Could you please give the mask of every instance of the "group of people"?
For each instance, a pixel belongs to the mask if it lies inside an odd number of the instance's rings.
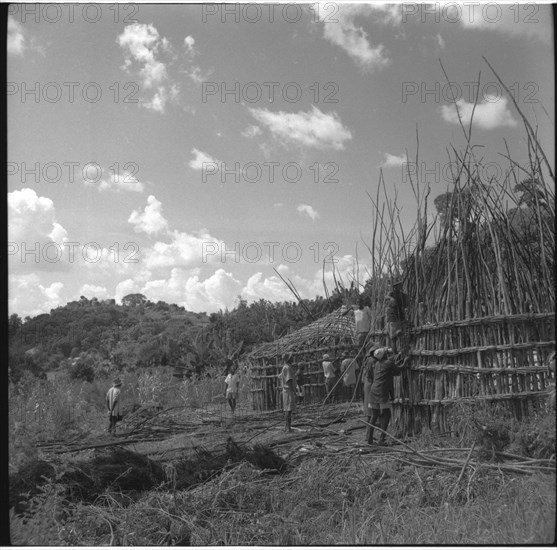
[[[392,403],[394,396],[394,377],[400,375],[403,369],[409,360],[409,356],[404,357],[402,353],[395,354],[392,348],[382,347],[373,343],[369,348],[361,366],[356,359],[350,357],[345,353],[341,364],[343,385],[355,396],[360,379],[363,383],[363,405],[367,423],[366,440],[368,444],[374,444],[374,429],[379,427],[381,431],[378,441],[378,445],[385,445],[385,434],[390,423]],[[295,369],[292,363],[292,355],[288,353],[283,356],[283,365],[279,378],[282,387],[283,409],[285,413],[285,431],[292,432],[292,413],[296,410],[297,378]],[[339,382],[333,361],[329,354],[325,354],[322,362],[328,399],[334,400],[335,392]]]
[[[335,401],[343,390],[347,398],[361,398],[363,388],[363,405],[368,427],[366,433],[366,443],[374,444],[374,430],[379,427],[380,435],[377,443],[383,446],[386,442],[386,433],[391,417],[392,400],[394,399],[394,377],[400,375],[409,358],[399,348],[404,347],[404,330],[408,305],[408,297],[402,290],[402,281],[396,281],[386,297],[385,312],[385,331],[387,346],[381,346],[369,340],[372,327],[372,312],[362,296],[358,301],[358,308],[354,310],[356,339],[359,349],[355,357],[344,351],[339,365],[335,365],[335,360],[327,353],[323,355],[322,365],[328,401]],[[292,415],[296,405],[296,373],[293,368],[291,354],[284,354],[283,359],[283,367],[279,376],[283,393],[283,408],[286,414],[286,431],[291,431]]]
[[[372,312],[362,297],[358,301],[358,309],[354,310],[356,338],[359,350],[355,357],[346,352],[342,355],[340,364],[335,365],[335,360],[328,354],[324,354],[322,364],[327,396],[330,401],[335,401],[343,390],[347,398],[361,398],[363,389],[364,412],[367,418],[368,428],[366,435],[367,442],[373,444],[374,427],[382,429],[378,444],[385,443],[385,433],[389,424],[391,415],[391,402],[393,398],[393,377],[399,375],[408,358],[403,360],[402,353],[398,353],[398,344],[403,335],[408,301],[406,294],[402,292],[402,282],[396,282],[387,296],[385,318],[386,324],[387,348],[368,342],[372,326]],[[292,428],[292,414],[296,408],[296,402],[303,395],[299,381],[300,369],[296,370],[292,362],[292,355],[288,353],[283,356],[283,367],[278,377],[282,388],[283,408],[286,414],[285,430],[290,432]],[[232,413],[235,413],[239,393],[240,379],[237,363],[227,358],[225,366],[224,393]],[[117,422],[122,418],[120,411],[120,389],[123,383],[117,377],[107,393],[106,402],[109,414],[109,433],[115,432]]]

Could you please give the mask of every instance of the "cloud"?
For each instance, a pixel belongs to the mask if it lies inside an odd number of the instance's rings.
[[[15,312],[22,316],[35,316],[47,312],[51,309],[55,308],[62,304],[60,294],[64,286],[62,282],[56,281],[47,286],[41,284],[39,276],[35,273],[19,275],[10,274],[8,284],[8,308],[10,313]]]
[[[263,278],[263,274],[259,272],[251,276],[241,291],[241,296],[249,302],[263,299],[273,301],[291,301],[293,297],[292,293],[278,276],[272,276],[267,278]],[[279,266],[278,271],[283,273],[286,266]]]
[[[56,214],[53,201],[46,197],[38,196],[34,190],[29,188],[25,188],[8,193],[8,233],[10,270],[31,269],[54,271],[67,270],[69,267],[67,249],[64,255],[64,243],[69,240],[67,230],[56,220]]]
[[[251,125],[241,132],[241,136],[248,138],[252,138],[262,134],[262,131],[260,127],[256,125]]]
[[[464,28],[473,31],[486,31],[498,33],[513,37],[522,37],[535,39],[548,44],[553,42],[552,7],[548,4],[513,4],[514,8],[510,5],[491,3],[484,5],[471,3],[466,9],[454,3],[447,12],[447,18],[459,21]]]
[[[316,10],[323,23],[324,38],[343,49],[365,73],[382,69],[391,63],[383,45],[372,46],[368,39],[368,35],[362,27],[357,27],[354,21],[357,16],[366,16],[375,15],[375,20],[381,24],[393,24],[399,21],[397,6],[391,6],[383,4],[377,6],[361,4],[335,4],[336,10],[333,16],[325,9]]]
[[[123,69],[129,71],[133,66],[141,82],[144,90],[153,91],[152,97],[142,103],[144,107],[164,114],[167,102],[177,98],[179,93],[179,86],[171,81],[168,73],[167,64],[160,59],[160,53],[171,54],[172,50],[169,42],[165,37],[161,38],[156,28],[151,24],[134,23],[125,27],[123,32],[117,38],[117,42],[126,54],[124,61]]]
[[[119,192],[123,191],[130,192],[137,192],[142,193],[145,188],[144,184],[137,179],[131,172],[124,170],[121,174],[113,171],[106,177],[97,182],[91,179],[83,179],[84,186],[94,186],[96,185],[99,192],[108,191],[110,190]]]
[[[312,219],[314,221],[320,217],[319,213],[310,205],[305,204],[302,204],[298,205],[297,210],[300,214],[306,215]]]
[[[8,26],[7,49],[8,53],[10,54],[23,56],[24,51],[26,47],[25,41],[25,37],[23,31],[23,26],[15,20],[14,16],[8,16]]]
[[[169,233],[171,240],[167,243],[160,241],[156,242],[153,247],[145,250],[143,254],[144,258],[144,264],[148,270],[156,270],[166,268],[181,267],[190,268],[201,265],[205,263],[210,263],[221,260],[220,250],[224,250],[224,241],[211,236],[207,231],[203,230],[193,234],[189,234],[184,232],[172,231]]]
[[[152,194],[147,199],[147,205],[142,213],[139,211],[133,210],[128,220],[134,227],[134,232],[143,232],[149,235],[154,235],[158,233],[168,231],[168,223],[162,214],[162,203],[156,199]]]
[[[88,284],[84,284],[80,289],[74,299],[77,300],[80,296],[84,296],[90,298],[95,297],[99,299],[105,299],[109,297],[108,291],[105,287],[96,285]]]
[[[397,156],[389,153],[385,153],[383,160],[380,165],[382,168],[398,167],[402,165],[407,162],[407,158],[406,154],[402,154]]]
[[[193,147],[192,152],[196,157],[188,163],[190,167],[195,170],[203,170],[207,163],[212,163],[216,164],[220,166],[221,161],[216,159],[205,153]]]
[[[437,43],[438,45],[441,49],[445,49],[445,42],[442,36],[438,33],[436,36]]]
[[[478,104],[474,110],[474,104],[466,102],[463,98],[456,101],[462,122],[465,126],[469,124],[472,116],[472,110],[474,114],[473,120],[475,125],[484,130],[490,130],[502,127],[514,127],[518,124],[507,107],[508,101],[506,97],[499,97],[494,101],[489,101],[485,100]],[[455,124],[459,124],[457,110],[454,104],[441,106],[441,113],[443,120]]]
[[[159,279],[140,282],[128,279],[118,284],[116,291],[116,299],[120,300],[124,296],[132,292],[140,292],[152,301],[162,300],[180,305],[191,311],[215,312],[221,309],[232,308],[238,303],[237,297],[242,290],[242,284],[230,273],[221,268],[216,270],[212,275],[202,280],[197,270],[187,270],[179,268],[173,268],[168,279]]]
[[[336,112],[325,114],[313,105],[309,112],[288,113],[281,111],[275,113],[263,108],[250,108],[249,110],[253,117],[269,129],[274,137],[286,143],[322,149],[344,150],[344,141],[352,139],[352,135],[349,129],[344,126]]]
[[[190,35],[189,35],[185,37],[184,41],[184,45],[188,53],[192,53],[196,50],[194,50],[195,39]]]

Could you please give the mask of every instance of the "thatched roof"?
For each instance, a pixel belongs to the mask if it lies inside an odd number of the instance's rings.
[[[248,359],[270,358],[287,352],[294,353],[300,351],[310,351],[314,349],[342,344],[354,344],[354,313],[343,306],[337,310],[273,342],[263,344],[248,354]]]

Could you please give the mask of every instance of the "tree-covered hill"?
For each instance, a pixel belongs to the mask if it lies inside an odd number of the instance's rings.
[[[75,377],[92,380],[99,374],[122,370],[159,366],[180,367],[186,371],[199,374],[213,366],[222,367],[226,358],[235,358],[263,342],[271,341],[328,313],[341,305],[344,297],[338,292],[334,292],[327,300],[319,297],[311,301],[273,303],[262,299],[249,305],[241,298],[236,308],[211,314],[190,312],[179,306],[162,302],[153,303],[141,294],[130,294],[122,299],[122,305],[116,304],[114,300],[81,299],[53,309],[50,313],[23,320],[15,313],[9,317],[9,369],[11,381],[17,382],[26,370],[37,376],[45,376],[49,371],[67,370]]]

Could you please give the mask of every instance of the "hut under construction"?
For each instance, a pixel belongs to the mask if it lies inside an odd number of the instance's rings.
[[[427,206],[428,189],[420,188],[420,182],[407,174],[417,200],[417,218],[413,230],[404,234],[401,212],[381,179],[370,213],[372,230],[366,284],[357,288],[367,296],[375,320],[370,339],[379,344],[386,342],[379,322],[385,312],[385,298],[393,280],[401,279],[408,298],[407,323],[404,336],[411,359],[409,366],[396,380],[391,424],[396,434],[413,433],[425,428],[445,432],[451,430],[449,410],[457,403],[499,403],[520,420],[544,402],[555,375],[548,367],[549,357],[555,349],[555,178],[553,170],[538,140],[536,132],[515,104],[527,133],[528,161],[521,165],[511,158],[504,178],[486,180],[479,169],[470,170],[468,156],[481,168],[483,160],[475,157],[468,133],[466,150],[449,159],[455,165],[453,186],[434,201],[440,217],[432,219]],[[352,314],[342,308],[275,342],[257,347],[250,356],[254,408],[262,410],[281,407],[281,394],[276,382],[283,352],[292,352],[296,363],[304,363],[303,383],[307,400],[324,399],[325,388],[321,362],[324,351],[338,357],[340,351],[348,348],[355,352]],[[380,198],[381,189],[386,194],[382,205]]]
[[[401,376],[395,378],[392,425],[396,434],[415,433],[426,427],[438,432],[448,432],[451,428],[448,412],[452,404],[479,401],[503,404],[518,419],[528,416],[545,398],[548,388],[555,376],[547,368],[549,355],[555,348],[555,313],[550,312],[533,314],[497,315],[434,324],[430,323],[408,329],[407,334],[411,357],[410,366]],[[294,363],[303,365],[300,380],[304,395],[304,403],[322,402],[326,396],[325,381],[321,364],[324,352],[338,359],[346,349],[355,357],[359,350],[355,343],[353,313],[344,307],[274,342],[257,347],[248,357],[254,410],[273,410],[282,408],[282,393],[278,377],[282,367],[283,353],[292,353]],[[385,345],[385,334],[375,326],[370,336],[371,341]]]
[[[273,342],[263,344],[250,353],[246,359],[250,366],[251,388],[253,399],[253,405],[256,410],[271,410],[282,408],[282,392],[278,378],[282,368],[282,355],[291,352],[295,363],[302,366],[300,380],[304,395],[304,402],[321,401],[326,395],[323,371],[321,364],[323,354],[329,353],[337,357],[344,349],[355,353],[356,348],[354,338],[354,314],[348,309],[343,307]]]

